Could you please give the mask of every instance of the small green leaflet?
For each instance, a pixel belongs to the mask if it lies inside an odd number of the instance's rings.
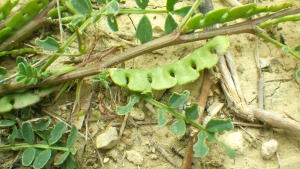
[[[195,157],[199,157],[201,158],[206,156],[209,150],[208,146],[206,144],[206,140],[208,137],[207,133],[205,132],[199,132],[197,136],[198,138],[198,140],[194,145],[193,149],[195,153],[194,155]]]
[[[57,51],[59,47],[59,45],[57,41],[52,37],[49,37],[49,36],[44,40],[40,40],[42,39],[37,38],[35,42],[43,48],[43,50],[52,51]]]
[[[90,14],[92,11],[92,6],[90,0],[71,0],[71,4],[76,11],[77,12],[83,15],[90,15]]]
[[[15,125],[16,122],[11,120],[0,120],[0,127],[9,127]]]
[[[185,110],[185,114],[186,118],[192,121],[193,121],[199,118],[198,105],[194,103],[190,106],[188,106]]]
[[[160,109],[162,108],[158,109],[158,126],[164,126],[168,121],[168,119],[164,117],[164,116],[167,111],[164,109]]]
[[[144,15],[139,22],[139,23],[136,30],[136,38],[138,38],[142,44],[143,44],[151,40],[152,40],[152,26],[150,21],[146,15]]]
[[[168,104],[169,107],[172,108],[177,108],[182,105],[184,104],[184,103],[188,98],[190,94],[189,91],[185,90],[187,91],[185,91],[181,94],[179,94],[175,92],[173,93],[169,99]]]
[[[23,153],[22,156],[22,164],[25,166],[29,166],[33,161],[35,157],[36,151],[36,149],[32,147],[27,148]]]
[[[66,152],[60,156],[59,160],[53,164],[57,165],[60,165],[65,162],[65,161],[69,155],[71,153],[68,151]],[[57,155],[58,155],[58,154],[57,153]]]
[[[112,0],[114,1],[109,2],[106,7],[106,15],[110,15],[110,14],[114,16],[116,16],[118,14],[119,10],[119,4],[116,0]]]
[[[167,2],[166,7],[168,11],[173,11],[174,9],[174,5],[179,1],[177,0],[167,0]]]
[[[34,135],[33,129],[31,123],[27,122],[24,122],[22,125],[21,129],[22,133],[22,135],[24,139],[27,143],[32,144],[34,143],[35,136]]]
[[[116,21],[116,16],[112,15],[114,14],[111,14],[107,15],[107,21],[110,28],[115,32],[119,30],[118,28],[117,19]]]
[[[49,149],[42,151],[36,158],[33,165],[34,169],[38,169],[42,168],[46,165],[49,160],[51,156],[51,150]]]
[[[52,130],[50,139],[48,141],[49,145],[53,145],[54,144],[61,138],[62,134],[64,134],[64,133],[67,128],[67,124],[66,126],[65,122],[60,122],[55,125],[53,130]]]
[[[216,132],[221,133],[225,131],[225,130],[228,131],[232,130],[234,126],[233,125],[233,124],[230,119],[211,119],[207,124],[205,128],[208,131],[214,133],[218,133]]]
[[[168,15],[165,22],[165,35],[167,35],[171,33],[176,29],[178,25],[174,19],[173,19],[172,15],[168,14]]]
[[[117,107],[117,113],[120,115],[124,115],[130,112],[132,109],[135,103],[139,102],[139,97],[132,95],[131,97],[130,95],[130,100],[128,104],[126,106],[122,107]]]
[[[149,0],[135,0],[136,4],[140,7],[138,8],[145,9],[146,8],[149,2]]]
[[[181,119],[176,121],[171,125],[170,129],[171,127],[171,130],[174,134],[183,135],[185,134],[186,128],[185,121]]]
[[[77,129],[75,125],[73,124],[72,123],[71,130],[71,131],[68,137],[67,142],[67,147],[69,148],[73,145],[76,140],[77,133]]]

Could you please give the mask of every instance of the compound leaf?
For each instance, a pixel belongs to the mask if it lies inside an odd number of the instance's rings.
[[[150,21],[146,15],[144,15],[139,22],[136,30],[136,38],[138,38],[142,44],[147,42],[151,40],[152,40],[152,26]]]
[[[214,133],[218,133],[216,132],[220,133],[226,131],[224,130],[228,131],[232,130],[234,126],[233,125],[233,124],[230,119],[211,119],[207,124],[205,128],[208,131]]]
[[[61,138],[62,134],[64,134],[65,130],[67,129],[67,125],[63,122],[60,122],[55,125],[53,130],[52,130],[50,139],[48,141],[49,145],[53,145],[54,144]]]
[[[33,129],[31,123],[27,122],[24,122],[22,125],[21,129],[22,133],[22,135],[24,139],[27,143],[32,144],[34,143],[35,136],[34,135]]]
[[[190,94],[189,91],[185,90],[187,91],[185,91],[181,94],[179,94],[175,92],[172,94],[168,101],[168,106],[171,108],[177,108],[182,105],[184,104],[184,103],[188,98]]]
[[[120,115],[124,115],[130,112],[132,109],[135,103],[139,102],[139,97],[133,95],[131,96],[130,97],[129,103],[125,106],[121,107],[117,107],[117,113]]]
[[[165,22],[165,35],[167,35],[171,33],[176,29],[178,25],[174,19],[173,19],[172,15],[168,14],[168,15]]]
[[[39,169],[44,167],[47,163],[51,157],[51,150],[49,149],[42,151],[36,158],[34,162],[33,167],[35,169]]]
[[[206,144],[206,140],[208,137],[207,133],[205,132],[199,132],[197,136],[198,137],[198,141],[194,144],[193,149],[195,153],[194,155],[195,157],[199,157],[202,158],[206,156],[209,151],[209,149],[207,145]]]
[[[158,126],[164,126],[168,121],[169,120],[165,117],[164,116],[165,112],[166,114],[166,110],[164,109],[158,109]]]
[[[180,119],[181,120],[178,120],[173,123],[170,128],[171,128],[171,130],[174,134],[183,135],[185,134],[186,129],[186,125],[184,120]]]
[[[23,153],[22,156],[22,164],[25,166],[29,166],[33,161],[35,157],[36,151],[36,149],[32,147],[27,148]]]

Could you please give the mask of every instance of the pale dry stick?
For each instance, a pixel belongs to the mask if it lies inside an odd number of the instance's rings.
[[[259,124],[257,124],[249,123],[237,122],[233,122],[234,125],[237,126],[253,127],[255,127],[262,128],[266,126]]]
[[[276,155],[278,162],[279,165],[279,169],[283,169],[280,157],[278,151],[276,151]]]
[[[258,83],[258,99],[257,97],[258,101],[257,101],[258,103],[258,108],[264,109],[264,74],[261,70],[260,60],[259,55],[258,46],[258,42],[256,38],[256,45],[254,55],[256,63],[257,68],[258,80],[259,78]]]
[[[207,126],[206,125],[219,111],[224,107],[224,103],[222,103],[218,101],[215,102],[211,105],[207,111],[208,111],[208,115],[204,118],[203,123],[202,121],[203,126]]]
[[[125,129],[126,123],[129,115],[127,113],[124,117],[121,127],[120,126],[119,139],[121,137]]]
[[[227,100],[229,106],[236,114],[238,116],[242,118],[246,119],[253,122],[254,118],[255,118],[268,124],[274,127],[280,128],[295,134],[300,134],[300,123],[296,121],[278,114],[265,110],[259,108],[253,107],[246,105],[246,104],[242,96],[237,96],[238,94],[236,93],[242,93],[240,92],[235,91],[238,90],[235,85],[235,84],[239,84],[238,78],[233,78],[228,69],[225,61],[224,56],[219,56],[219,69],[222,75],[223,76],[219,79],[221,83],[221,86],[223,90]],[[235,68],[233,64],[228,62],[227,61],[228,66],[232,67],[231,71],[237,72]],[[230,56],[229,54],[228,57]]]
[[[124,153],[124,154],[121,159],[119,163],[115,169],[120,169],[123,162],[127,155],[127,153]]]
[[[71,129],[71,125],[67,123],[63,120],[58,117],[55,115],[45,110],[42,110],[43,112],[52,117],[60,121],[65,123],[66,124],[67,124],[67,127],[68,125]],[[85,135],[82,133],[78,131],[77,132],[78,134],[85,138]],[[90,139],[89,137],[88,139]]]

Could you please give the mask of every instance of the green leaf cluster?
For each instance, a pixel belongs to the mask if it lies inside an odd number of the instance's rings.
[[[11,1],[9,0],[3,5],[0,8],[1,13],[0,20],[7,18],[1,25],[0,23],[0,43],[2,42],[12,35],[33,19],[44,7],[48,5],[49,1],[50,0],[32,0],[27,3],[23,8],[15,13],[11,17],[7,17],[10,13],[12,9],[18,2],[18,1],[9,2]]]
[[[41,118],[35,122],[35,125],[29,122],[23,122],[20,130],[20,132],[14,124],[13,127],[13,133],[9,137],[8,142],[9,140],[10,145],[0,146],[0,151],[1,149],[14,148],[12,149],[26,148],[22,155],[22,162],[23,166],[31,166],[36,169],[45,168],[53,168],[53,164],[57,167],[68,169],[77,168],[79,165],[75,158],[76,150],[72,148],[72,147],[76,140],[77,132],[76,126],[72,125],[71,130],[66,142],[62,141],[62,137],[65,132],[67,128],[66,123],[62,122],[57,123],[54,127],[50,127],[51,120],[48,116]],[[26,143],[15,143],[15,139],[24,139]],[[38,137],[43,140],[36,143],[37,139],[35,138]],[[9,122],[3,122],[7,124]],[[9,126],[12,124],[10,122]]]
[[[196,50],[191,54],[183,59],[174,62],[168,65],[149,69],[113,69],[109,70],[111,78],[114,82],[120,86],[125,87],[132,91],[145,92],[149,92],[153,90],[161,90],[165,89],[170,88],[176,85],[181,85],[195,81],[199,76],[199,71],[205,68],[211,68],[217,63],[218,59],[218,54],[224,54],[229,46],[229,42],[227,38],[222,36],[214,38],[202,47]]]

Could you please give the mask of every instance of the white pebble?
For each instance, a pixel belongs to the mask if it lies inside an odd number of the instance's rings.
[[[226,144],[231,148],[241,153],[243,152],[243,147],[244,141],[243,136],[241,132],[234,132],[227,134],[224,139],[225,144]]]
[[[96,140],[96,147],[100,149],[110,149],[115,146],[118,142],[119,139],[118,134],[116,127],[110,127],[108,130],[98,136]]]
[[[131,162],[137,165],[141,165],[143,162],[143,158],[140,153],[136,152],[138,151],[131,150],[129,151],[127,151],[127,159]]]
[[[158,157],[156,154],[151,154],[150,157],[151,160],[155,160],[159,158]]]
[[[267,160],[271,158],[275,153],[277,151],[278,143],[276,140],[272,139],[272,140],[263,143],[261,149],[262,157]]]
[[[133,108],[130,113],[130,115],[133,119],[137,120],[141,120],[140,121],[145,119],[145,113],[141,110],[143,109],[133,107]]]

